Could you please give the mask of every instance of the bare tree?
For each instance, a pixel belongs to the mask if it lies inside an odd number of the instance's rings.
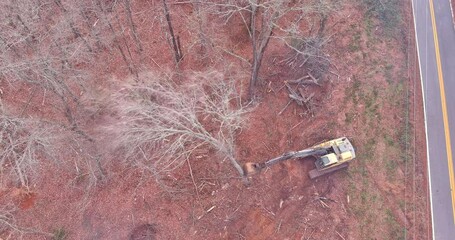
[[[113,39],[113,43],[119,51],[122,57],[122,58],[126,64],[130,73],[137,76],[138,72],[134,65],[132,57],[131,52],[125,38],[124,34],[124,30],[117,15],[112,16],[107,12],[110,12],[106,9],[111,7],[106,5],[104,2],[100,0],[95,0],[97,1],[96,5],[98,10],[101,14],[100,13],[100,18],[105,22],[108,27],[108,28]],[[123,49],[121,42],[119,38],[120,34],[116,31],[112,22],[111,18],[116,18],[117,21],[120,25],[121,29],[121,33],[123,41],[124,42],[130,57],[129,60],[127,57],[124,50]],[[140,45],[140,48],[142,48],[142,45]]]
[[[86,5],[83,9],[71,2],[56,1],[44,4],[39,1],[22,1],[17,4],[11,1],[5,1],[2,9],[6,14],[0,17],[0,25],[9,27],[2,28],[2,34],[5,45],[0,44],[0,80],[4,81],[13,86],[17,84],[25,84],[42,90],[49,100],[48,108],[56,111],[53,119],[46,119],[60,126],[66,119],[66,123],[62,124],[66,129],[79,135],[83,138],[74,137],[76,144],[85,141],[96,147],[95,139],[87,133],[83,126],[87,119],[86,111],[91,103],[81,101],[82,93],[88,93],[87,84],[90,80],[90,75],[81,66],[92,64],[94,60],[95,49],[101,45],[108,44],[113,37],[97,38],[91,38],[90,34],[96,34],[102,30],[92,31],[95,25],[104,31],[109,31],[110,18],[102,11],[94,11],[99,15],[99,19],[92,24],[81,25],[81,23],[92,21],[86,13],[87,9],[98,10],[100,7]],[[97,167],[96,172],[103,176],[103,169],[101,169],[100,157],[96,154],[91,158]],[[50,24],[42,22],[48,18],[53,19]],[[20,177],[22,184],[26,184],[26,177]],[[9,19],[9,15],[17,17]],[[17,124],[8,126],[23,126]],[[18,121],[13,121],[9,123],[18,123]],[[93,39],[98,39],[94,43]],[[85,26],[89,29],[84,30]]]
[[[47,233],[36,229],[24,227],[20,226],[17,222],[15,218],[15,212],[17,211],[16,207],[12,204],[5,204],[0,207],[0,236],[5,237],[5,239],[23,239],[27,235],[34,234],[38,234],[44,237],[52,237],[54,234]]]
[[[311,23],[316,18],[320,19],[320,26],[319,31],[321,35],[324,31],[327,20],[327,12],[334,10],[333,6],[336,5],[336,0],[323,0],[305,1],[301,0],[289,2],[290,1],[262,0],[225,0],[223,1],[210,1],[206,3],[208,7],[207,11],[226,19],[226,22],[235,15],[239,15],[242,19],[248,29],[250,35],[252,47],[252,55],[251,74],[248,92],[250,100],[253,97],[255,88],[258,82],[259,74],[264,54],[271,38],[275,38],[286,41],[289,38],[285,35],[293,34],[294,38],[297,33],[301,37],[303,36],[300,30],[301,23]],[[245,18],[246,14],[250,18]]]
[[[0,209],[0,234],[1,234],[7,231],[7,230],[20,231],[20,229],[16,224],[14,216],[14,214],[13,214],[15,210],[14,206],[10,205],[3,205]],[[9,234],[12,235],[12,234],[13,233]]]
[[[182,60],[183,56],[181,49],[180,41],[178,36],[175,36],[173,27],[169,11],[166,1],[167,0],[162,0],[164,12],[169,31],[170,35],[170,41],[171,41],[174,52],[175,59],[176,63],[178,63]]]
[[[21,236],[28,232],[30,231],[28,229],[24,229],[21,227],[17,225],[16,220],[14,216],[14,211],[15,213],[16,209],[13,205],[9,204],[0,207],[0,235],[2,235],[8,233],[9,237],[6,239],[9,239],[13,237]]]
[[[310,23],[310,28],[307,32],[303,32],[294,25],[288,26],[282,26],[276,25],[283,34],[272,37],[281,41],[292,51],[282,62],[286,63],[291,69],[302,72],[302,70],[318,80],[321,80],[330,67],[330,62],[329,55],[324,51],[324,47],[332,40],[332,35],[326,36],[325,32],[329,15],[339,9],[340,5],[339,1],[321,0],[308,5],[305,10],[307,17],[306,22]]]
[[[292,69],[298,71],[306,66],[305,71],[315,78],[314,81],[318,81],[322,79],[324,75],[328,70],[330,66],[330,62],[329,55],[324,52],[324,46],[330,41],[330,37],[320,37],[319,34],[315,36],[305,37],[300,37],[296,36],[295,38],[290,37],[288,38],[281,38],[285,43],[291,50],[291,53],[287,56],[281,61],[287,65]]]
[[[247,28],[250,35],[252,47],[252,59],[250,83],[249,82],[248,94],[250,99],[254,96],[254,87],[256,86],[263,56],[270,39],[273,33],[273,29],[275,28],[275,22],[287,11],[285,1],[263,1],[253,0],[237,1],[225,0],[227,1],[215,2],[209,2],[208,5],[210,7],[209,11],[227,19],[228,19],[237,14],[241,16]],[[245,14],[249,15],[249,24],[248,24],[244,15]]]
[[[224,81],[224,76],[216,72],[194,74],[191,78],[196,78],[195,84],[189,84],[182,86],[177,86],[164,76],[160,75],[150,75],[142,78],[144,85],[130,85],[123,88],[115,97],[115,104],[119,119],[119,123],[109,129],[116,134],[117,146],[125,152],[127,160],[150,170],[158,177],[162,174],[173,170],[180,166],[191,154],[193,150],[203,147],[208,147],[217,150],[223,158],[227,158],[239,173],[243,177],[243,171],[235,157],[235,146],[234,141],[236,132],[242,127],[243,120],[242,116],[247,110],[241,105],[240,98],[232,81]],[[199,83],[204,83],[203,87]]]
[[[53,155],[52,133],[51,129],[40,124],[32,120],[28,119],[10,117],[2,113],[0,117],[0,143],[2,150],[0,153],[0,172],[6,175],[5,171],[10,170],[11,176],[15,176],[23,187],[28,188],[29,184],[29,176],[36,171],[36,167],[38,166],[38,156],[46,156],[48,157]]]
[[[278,10],[282,9],[280,1],[275,1],[279,4],[263,7],[258,10],[258,5],[257,1],[250,1],[251,11],[250,16],[251,20],[250,26],[251,38],[253,53],[253,62],[249,90],[248,90],[250,98],[253,96],[253,92],[255,85],[256,87],[260,67],[261,65],[263,56],[266,48],[272,35],[274,27],[274,23],[280,14],[279,14]],[[257,36],[257,19],[258,11],[262,13],[262,17],[259,36]]]
[[[136,25],[133,19],[133,17],[130,0],[123,0],[124,5],[127,15],[128,22],[131,28],[131,31],[133,35],[134,40],[137,48],[141,53],[143,50],[142,44],[139,38],[138,33],[136,29]]]

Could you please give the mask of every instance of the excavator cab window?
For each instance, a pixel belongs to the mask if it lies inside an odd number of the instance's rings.
[[[320,169],[326,168],[335,164],[338,162],[337,157],[334,153],[330,153],[320,157],[315,163],[317,168]]]
[[[323,168],[329,165],[330,165],[330,161],[328,157],[327,156],[323,156],[315,163],[319,166],[316,167],[321,168]]]
[[[324,166],[326,166],[330,164],[330,161],[328,157],[326,156],[325,156],[321,158],[323,162]]]

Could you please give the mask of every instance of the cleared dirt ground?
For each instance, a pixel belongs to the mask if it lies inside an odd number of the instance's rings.
[[[236,139],[238,162],[261,162],[291,150],[299,150],[328,139],[345,136],[352,140],[358,156],[347,169],[313,180],[309,180],[308,173],[314,167],[312,158],[283,162],[253,177],[247,187],[227,161],[222,162],[213,150],[202,149],[172,174],[173,188],[164,190],[148,173],[132,168],[124,168],[114,154],[105,153],[109,160],[107,178],[92,184],[86,177],[74,175],[72,168],[59,168],[44,161],[39,169],[40,176],[33,181],[29,191],[10,184],[1,185],[0,202],[15,204],[15,222],[23,228],[23,239],[50,239],[60,233],[70,239],[420,239],[429,239],[431,235],[425,159],[425,143],[421,94],[414,40],[410,3],[398,1],[395,14],[399,15],[395,25],[384,22],[380,14],[356,1],[343,1],[341,9],[328,18],[326,31],[332,40],[324,47],[332,62],[321,86],[310,86],[305,91],[314,94],[315,110],[313,115],[294,102],[285,108],[289,100],[284,84],[309,70],[305,69],[297,71],[280,62],[292,52],[281,42],[272,38],[267,48],[261,70],[257,96],[246,116],[247,123]],[[201,71],[229,66],[240,78],[244,90],[247,86],[249,68],[247,64],[232,54],[223,54],[221,59],[210,54],[210,49],[193,43],[202,36],[193,33],[196,9],[183,3],[170,6],[175,28],[187,53],[178,71]],[[139,70],[173,70],[172,53],[167,41],[161,41],[160,25],[153,21],[142,9],[159,8],[160,4],[135,1],[132,5],[144,49],[141,54],[132,53]],[[99,54],[95,66],[80,66],[85,71],[93,71],[93,91],[96,96],[107,96],[117,84],[130,78],[121,56],[107,52]],[[223,19],[213,18],[211,24],[201,27],[225,42],[223,46],[242,58],[251,59],[251,42],[239,15],[235,15],[222,25]],[[12,87],[2,82],[2,101],[12,109],[22,109],[27,103],[26,115],[56,120],[52,112],[42,105],[42,91],[29,100],[32,89],[28,86]],[[84,127],[90,134],[102,136],[99,129],[111,120],[107,112],[99,111]],[[0,236],[6,240],[12,231],[5,231]],[[67,153],[69,163],[78,156]],[[104,140],[100,146],[109,145],[109,140]],[[29,228],[39,232],[27,234]],[[19,237],[16,233],[11,239]]]

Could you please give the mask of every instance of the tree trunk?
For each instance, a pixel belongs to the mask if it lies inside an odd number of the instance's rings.
[[[272,15],[270,21],[266,21],[265,16],[263,16],[261,24],[261,32],[258,39],[256,35],[256,27],[255,29],[256,21],[256,7],[252,5],[251,18],[252,45],[253,47],[253,59],[252,72],[249,87],[249,91],[248,93],[250,101],[254,96],[254,89],[257,83],[258,76],[262,61],[262,58],[268,43],[273,32],[274,27],[272,23],[274,18],[276,14]]]
[[[166,2],[166,0],[162,0],[164,11],[169,30],[171,37],[172,44],[173,46],[176,63],[179,63],[182,59],[183,58],[180,47],[179,40],[178,42],[175,36],[169,12]]]
[[[125,7],[127,14],[129,24],[131,27],[133,35],[134,40],[136,44],[137,49],[141,52],[143,51],[143,48],[138,36],[136,29],[136,26],[133,20],[132,16],[130,0],[124,0],[125,6]]]

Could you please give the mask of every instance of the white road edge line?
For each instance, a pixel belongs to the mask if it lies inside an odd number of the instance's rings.
[[[453,9],[452,2],[453,1],[449,0],[449,3],[451,8],[450,8],[452,16],[452,20],[454,29],[455,31],[455,18]]]
[[[431,213],[432,229],[432,239],[435,239],[434,221],[433,208],[431,181],[430,160],[429,149],[428,138],[428,134],[427,117],[426,112],[425,95],[424,86],[421,63],[421,59],[419,50],[419,46],[417,32],[415,13],[415,9],[414,2],[415,0],[411,0],[413,12],[414,28],[415,32],[416,48],[417,53],[419,62],[419,68],[421,84],[422,98],[424,114],[425,135],[426,141],[427,163],[428,176],[429,182],[428,180],[430,194],[429,198],[430,198]]]

